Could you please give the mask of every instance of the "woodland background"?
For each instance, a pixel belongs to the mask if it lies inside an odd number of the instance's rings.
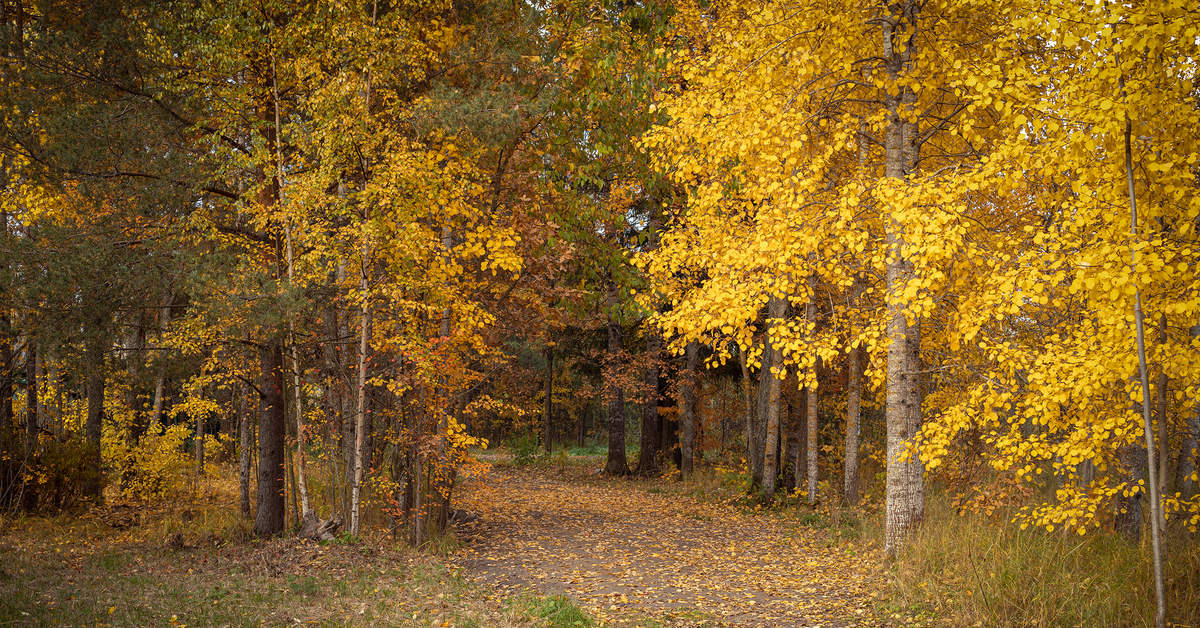
[[[13,543],[52,547],[53,526],[187,502],[220,504],[222,538],[297,536],[326,541],[453,549],[457,525],[486,515],[486,486],[523,486],[519,468],[702,499],[833,529],[847,523],[908,619],[1024,624],[1152,623],[1155,583],[1170,620],[1197,622],[1200,509],[1196,461],[1200,431],[1200,82],[1200,10],[1181,0],[1140,4],[969,0],[898,0],[894,3],[690,1],[41,1],[3,0],[0,9],[0,498]],[[1031,577],[1045,590],[1037,605],[1021,589]],[[542,612],[539,598],[504,621]],[[593,464],[607,479],[563,471]],[[571,621],[594,621],[570,606]]]

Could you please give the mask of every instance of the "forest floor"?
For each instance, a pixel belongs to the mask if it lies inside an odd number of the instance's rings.
[[[566,595],[603,624],[629,625],[847,626],[910,623],[914,617],[897,615],[883,602],[886,585],[879,552],[863,544],[850,544],[836,537],[836,530],[807,526],[797,521],[727,503],[710,495],[697,497],[682,492],[687,486],[661,480],[608,479],[597,476],[602,462],[518,467],[500,464],[462,486],[458,505],[480,515],[477,521],[459,526],[457,533],[464,546],[449,559],[477,581],[509,591],[532,590],[544,595]]]
[[[319,544],[291,537],[255,541],[227,527],[228,512],[237,508],[229,499],[215,499],[136,512],[116,505],[94,510],[80,517],[27,517],[8,522],[0,540],[0,626],[237,626],[334,625],[375,626],[530,626],[552,624],[560,617],[586,619],[568,600],[521,594],[502,599],[470,581],[435,557],[395,545],[384,535],[350,543]]]
[[[907,625],[913,620],[885,602],[885,577],[871,544],[839,540],[836,528],[805,525],[803,521],[723,502],[693,483],[598,477],[599,460],[572,456],[569,463],[516,467],[502,461],[462,484],[456,504],[479,517],[456,527],[454,541],[443,541],[435,554],[405,548],[381,530],[361,538],[323,544],[293,538],[251,539],[228,486],[210,491],[207,497],[150,506],[114,503],[82,514],[0,519],[0,625],[211,626],[280,625],[509,626],[786,626]]]

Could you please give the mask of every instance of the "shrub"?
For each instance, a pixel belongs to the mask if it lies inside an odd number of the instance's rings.
[[[37,451],[17,460],[4,460],[10,469],[6,475],[15,478],[13,495],[14,499],[19,495],[22,506],[28,510],[52,511],[73,509],[83,504],[90,498],[89,489],[100,482],[100,471],[92,462],[92,450],[82,437],[72,437],[65,440],[43,439]]]
[[[513,436],[509,440],[507,444],[513,456],[513,463],[519,466],[523,466],[531,464],[536,461],[541,452],[541,448],[538,438],[534,435],[526,433]]]
[[[181,493],[188,487],[188,482],[194,472],[194,461],[187,451],[187,445],[192,435],[191,429],[182,423],[165,428],[156,424],[151,426],[135,446],[130,447],[123,435],[112,431],[105,431],[103,442],[103,456],[117,480],[118,491],[123,497],[146,501],[158,500]]]

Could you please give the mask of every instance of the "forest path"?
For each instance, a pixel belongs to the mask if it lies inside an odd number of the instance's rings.
[[[457,529],[466,546],[450,560],[486,584],[503,589],[531,588],[542,594],[566,594],[606,624],[796,626],[881,625],[875,597],[885,585],[877,553],[833,541],[826,531],[787,524],[769,513],[752,513],[726,504],[702,502],[677,492],[669,492],[646,481],[600,478],[573,467],[533,469],[494,465],[485,475],[465,482],[458,501],[462,507],[480,514],[480,518]]]

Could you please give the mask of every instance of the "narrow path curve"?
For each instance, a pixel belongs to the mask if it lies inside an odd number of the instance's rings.
[[[458,528],[465,545],[450,561],[487,584],[504,589],[532,588],[544,594],[566,594],[605,623],[643,624],[648,618],[674,625],[818,626],[884,625],[875,615],[876,602],[870,595],[884,589],[878,554],[831,542],[825,531],[788,526],[768,514],[749,513],[723,504],[701,502],[685,495],[661,493],[644,483],[593,478],[576,471],[536,470],[497,466],[462,486],[460,506],[481,515],[478,520]]]

